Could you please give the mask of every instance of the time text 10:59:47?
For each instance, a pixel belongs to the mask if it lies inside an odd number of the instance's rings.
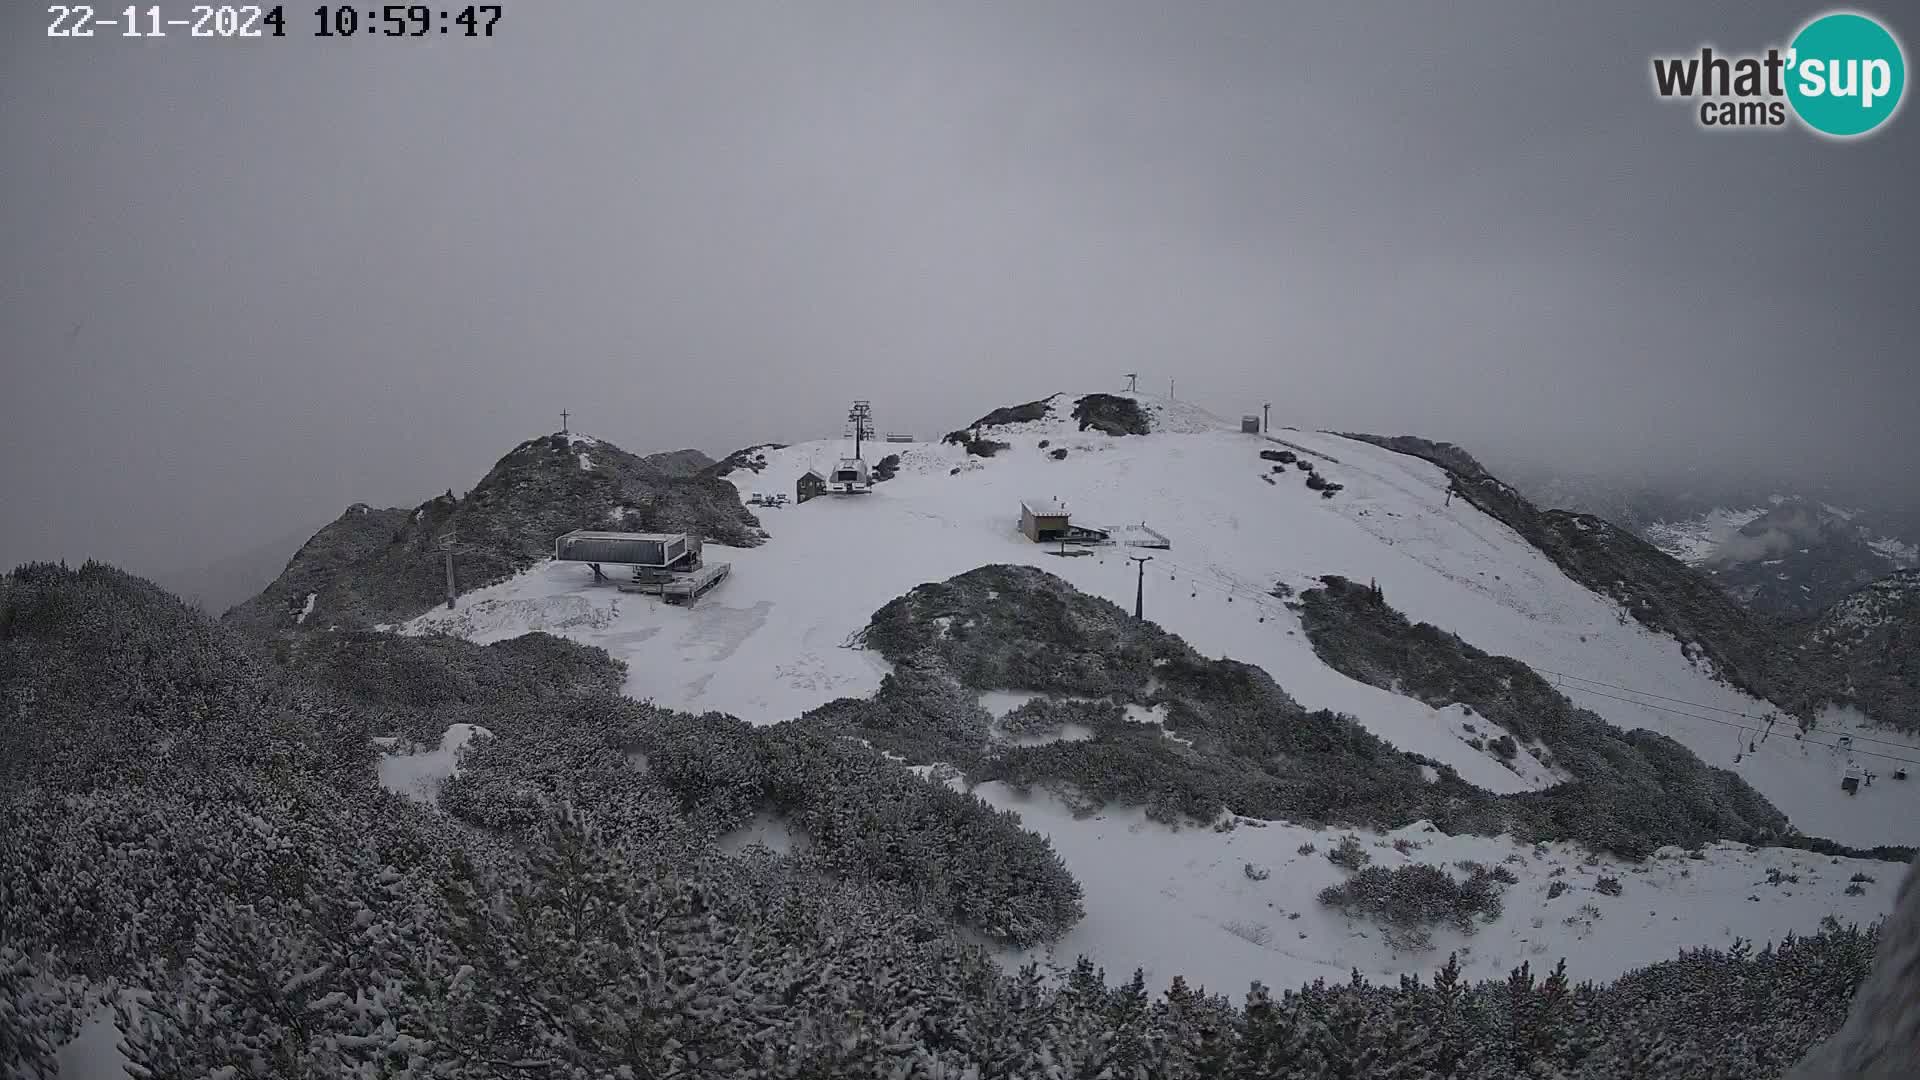
[[[492,37],[504,10],[498,5],[443,6],[431,4],[321,5],[305,17],[288,17],[284,5],[133,5],[114,12],[88,5],[49,5],[48,37],[77,38],[104,37],[285,38],[289,36],[417,38],[452,36],[473,38]]]

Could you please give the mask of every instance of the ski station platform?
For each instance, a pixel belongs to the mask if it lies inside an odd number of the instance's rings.
[[[618,584],[619,592],[658,595],[669,603],[690,603],[722,582],[730,573],[731,563],[709,563],[689,572],[667,574],[651,573],[636,567],[633,582]]]

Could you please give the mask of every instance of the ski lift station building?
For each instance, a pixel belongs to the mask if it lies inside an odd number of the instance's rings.
[[[631,571],[631,582],[619,586],[622,591],[659,594],[669,602],[690,603],[725,579],[731,571],[728,563],[704,563],[700,542],[682,533],[627,533],[575,530],[556,539],[555,560],[588,564],[598,582],[606,579],[602,565],[626,567]]]
[[[857,457],[841,458],[828,475],[826,490],[830,493],[843,494],[871,492],[872,484],[869,466],[863,459]]]
[[[558,537],[554,556],[557,560],[599,564],[624,565],[656,570],[672,569],[690,560],[692,554],[686,534],[604,532],[577,530]]]

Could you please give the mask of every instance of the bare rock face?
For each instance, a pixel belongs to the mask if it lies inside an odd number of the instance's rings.
[[[1151,427],[1146,413],[1133,398],[1097,393],[1084,396],[1075,401],[1072,416],[1079,424],[1080,430],[1095,429],[1114,436],[1150,434]]]

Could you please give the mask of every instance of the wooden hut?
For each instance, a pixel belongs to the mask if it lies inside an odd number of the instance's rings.
[[[799,477],[796,483],[796,503],[804,503],[810,499],[826,493],[827,487],[827,482],[825,477],[815,470],[809,469]]]

